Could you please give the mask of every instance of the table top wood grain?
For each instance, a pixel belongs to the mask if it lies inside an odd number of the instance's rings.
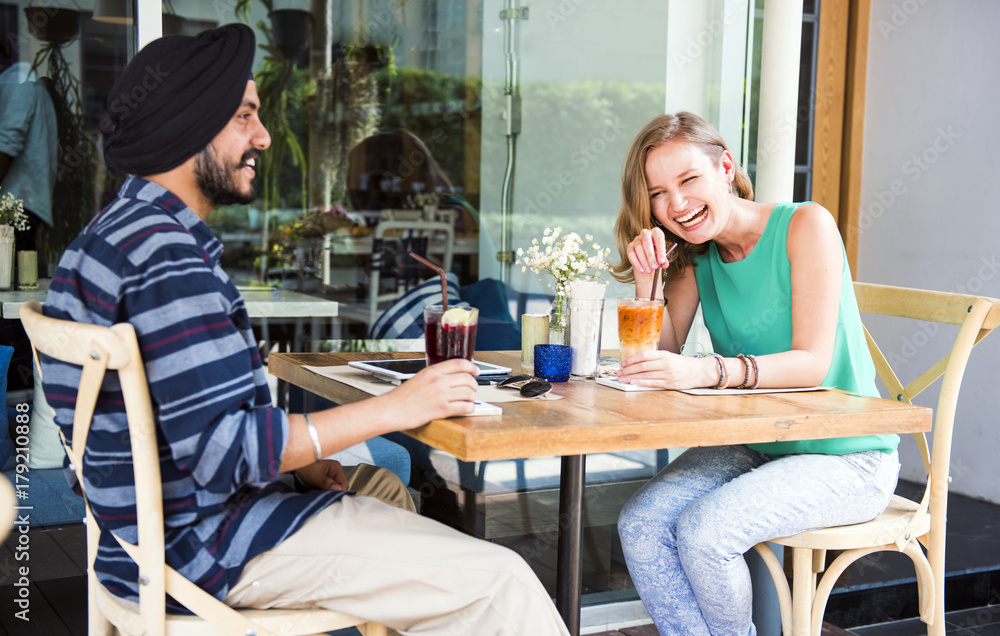
[[[555,382],[553,392],[565,399],[553,401],[527,401],[502,403],[503,415],[436,420],[406,433],[417,439],[466,461],[520,458],[557,455],[582,455],[601,452],[755,443],[892,433],[913,433],[931,430],[932,409],[835,390],[747,395],[696,396],[674,391],[625,392],[587,381]],[[422,353],[271,353],[267,362],[270,374],[342,405],[370,397],[362,391],[310,371],[302,366],[332,366],[360,359],[383,359],[391,357],[423,357]],[[520,351],[476,353],[477,359],[519,369]]]

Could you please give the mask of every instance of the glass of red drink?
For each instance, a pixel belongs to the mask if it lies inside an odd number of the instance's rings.
[[[475,343],[478,320],[478,309],[470,307],[451,307],[446,312],[441,305],[424,307],[424,330],[427,364],[430,365],[453,358],[464,358],[472,361],[475,350]]]

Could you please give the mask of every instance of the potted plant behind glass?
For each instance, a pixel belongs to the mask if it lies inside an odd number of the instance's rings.
[[[311,45],[313,21],[313,16],[310,12],[300,9],[270,9],[270,1],[264,4],[269,8],[268,16],[270,20],[274,46],[279,50],[286,59],[298,61],[300,66],[304,66],[303,62],[307,62],[307,55]]]
[[[307,54],[311,46],[313,25],[313,14],[308,10],[301,8],[274,8],[272,0],[262,0],[262,4],[267,9],[270,22],[271,43],[286,59],[297,61],[300,67],[304,67],[308,60]],[[238,0],[233,9],[237,19],[248,24],[252,8],[251,0]]]
[[[265,216],[263,231],[263,252],[258,271],[262,281],[267,281],[268,257],[271,253],[269,233],[275,229],[267,222],[268,212],[295,205],[304,211],[307,199],[307,160],[300,139],[304,134],[306,111],[305,102],[313,86],[308,77],[308,69],[299,68],[298,58],[288,58],[276,45],[272,28],[263,20],[256,25],[264,37],[258,46],[265,53],[261,67],[254,77],[261,105],[260,110],[261,118],[271,137],[271,146],[258,160],[261,206]],[[300,184],[297,192],[282,192],[282,184],[297,178]],[[273,5],[271,0],[262,0],[270,14]]]
[[[29,33],[39,41],[62,46],[78,36],[80,27],[80,11],[66,8],[45,6],[27,6],[24,10],[27,21]]]
[[[31,68],[42,77],[40,70],[44,64],[45,74],[41,80],[48,90],[56,112],[59,153],[57,175],[52,197],[53,225],[50,232],[47,259],[56,260],[92,217],[95,206],[93,188],[96,177],[97,153],[95,143],[89,132],[81,96],[80,83],[64,54],[64,49],[79,33],[79,11],[61,8],[28,6],[25,10],[31,34],[43,43],[35,55]]]

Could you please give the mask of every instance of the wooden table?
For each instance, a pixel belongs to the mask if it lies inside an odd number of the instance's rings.
[[[574,636],[579,633],[582,578],[581,559],[585,455],[592,453],[769,442],[877,434],[930,431],[933,412],[928,408],[834,390],[806,392],[727,396],[694,396],[674,391],[652,392],[623,392],[582,380],[554,385],[554,392],[566,399],[542,402],[513,402],[501,404],[503,416],[435,420],[406,434],[466,461],[507,459],[562,455],[556,605]],[[422,357],[421,353],[279,353],[269,356],[268,371],[283,380],[338,403],[349,403],[370,397],[362,391],[306,370],[302,366],[330,366],[361,358]],[[518,369],[520,352],[478,352],[476,358]]]

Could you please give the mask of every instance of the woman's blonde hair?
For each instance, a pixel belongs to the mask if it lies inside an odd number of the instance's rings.
[[[625,159],[622,176],[622,203],[615,225],[614,231],[621,262],[611,266],[611,275],[622,283],[634,283],[632,267],[627,258],[627,247],[642,229],[660,228],[668,240],[679,244],[670,257],[671,265],[667,270],[668,278],[676,277],[693,263],[693,254],[700,254],[707,250],[707,246],[690,244],[668,230],[652,216],[645,170],[646,161],[650,151],[670,141],[680,141],[696,144],[715,162],[719,161],[723,152],[729,149],[718,131],[709,123],[697,115],[684,111],[658,116],[648,123],[636,136]],[[733,186],[733,193],[746,200],[753,200],[753,188],[747,172],[737,162]]]

